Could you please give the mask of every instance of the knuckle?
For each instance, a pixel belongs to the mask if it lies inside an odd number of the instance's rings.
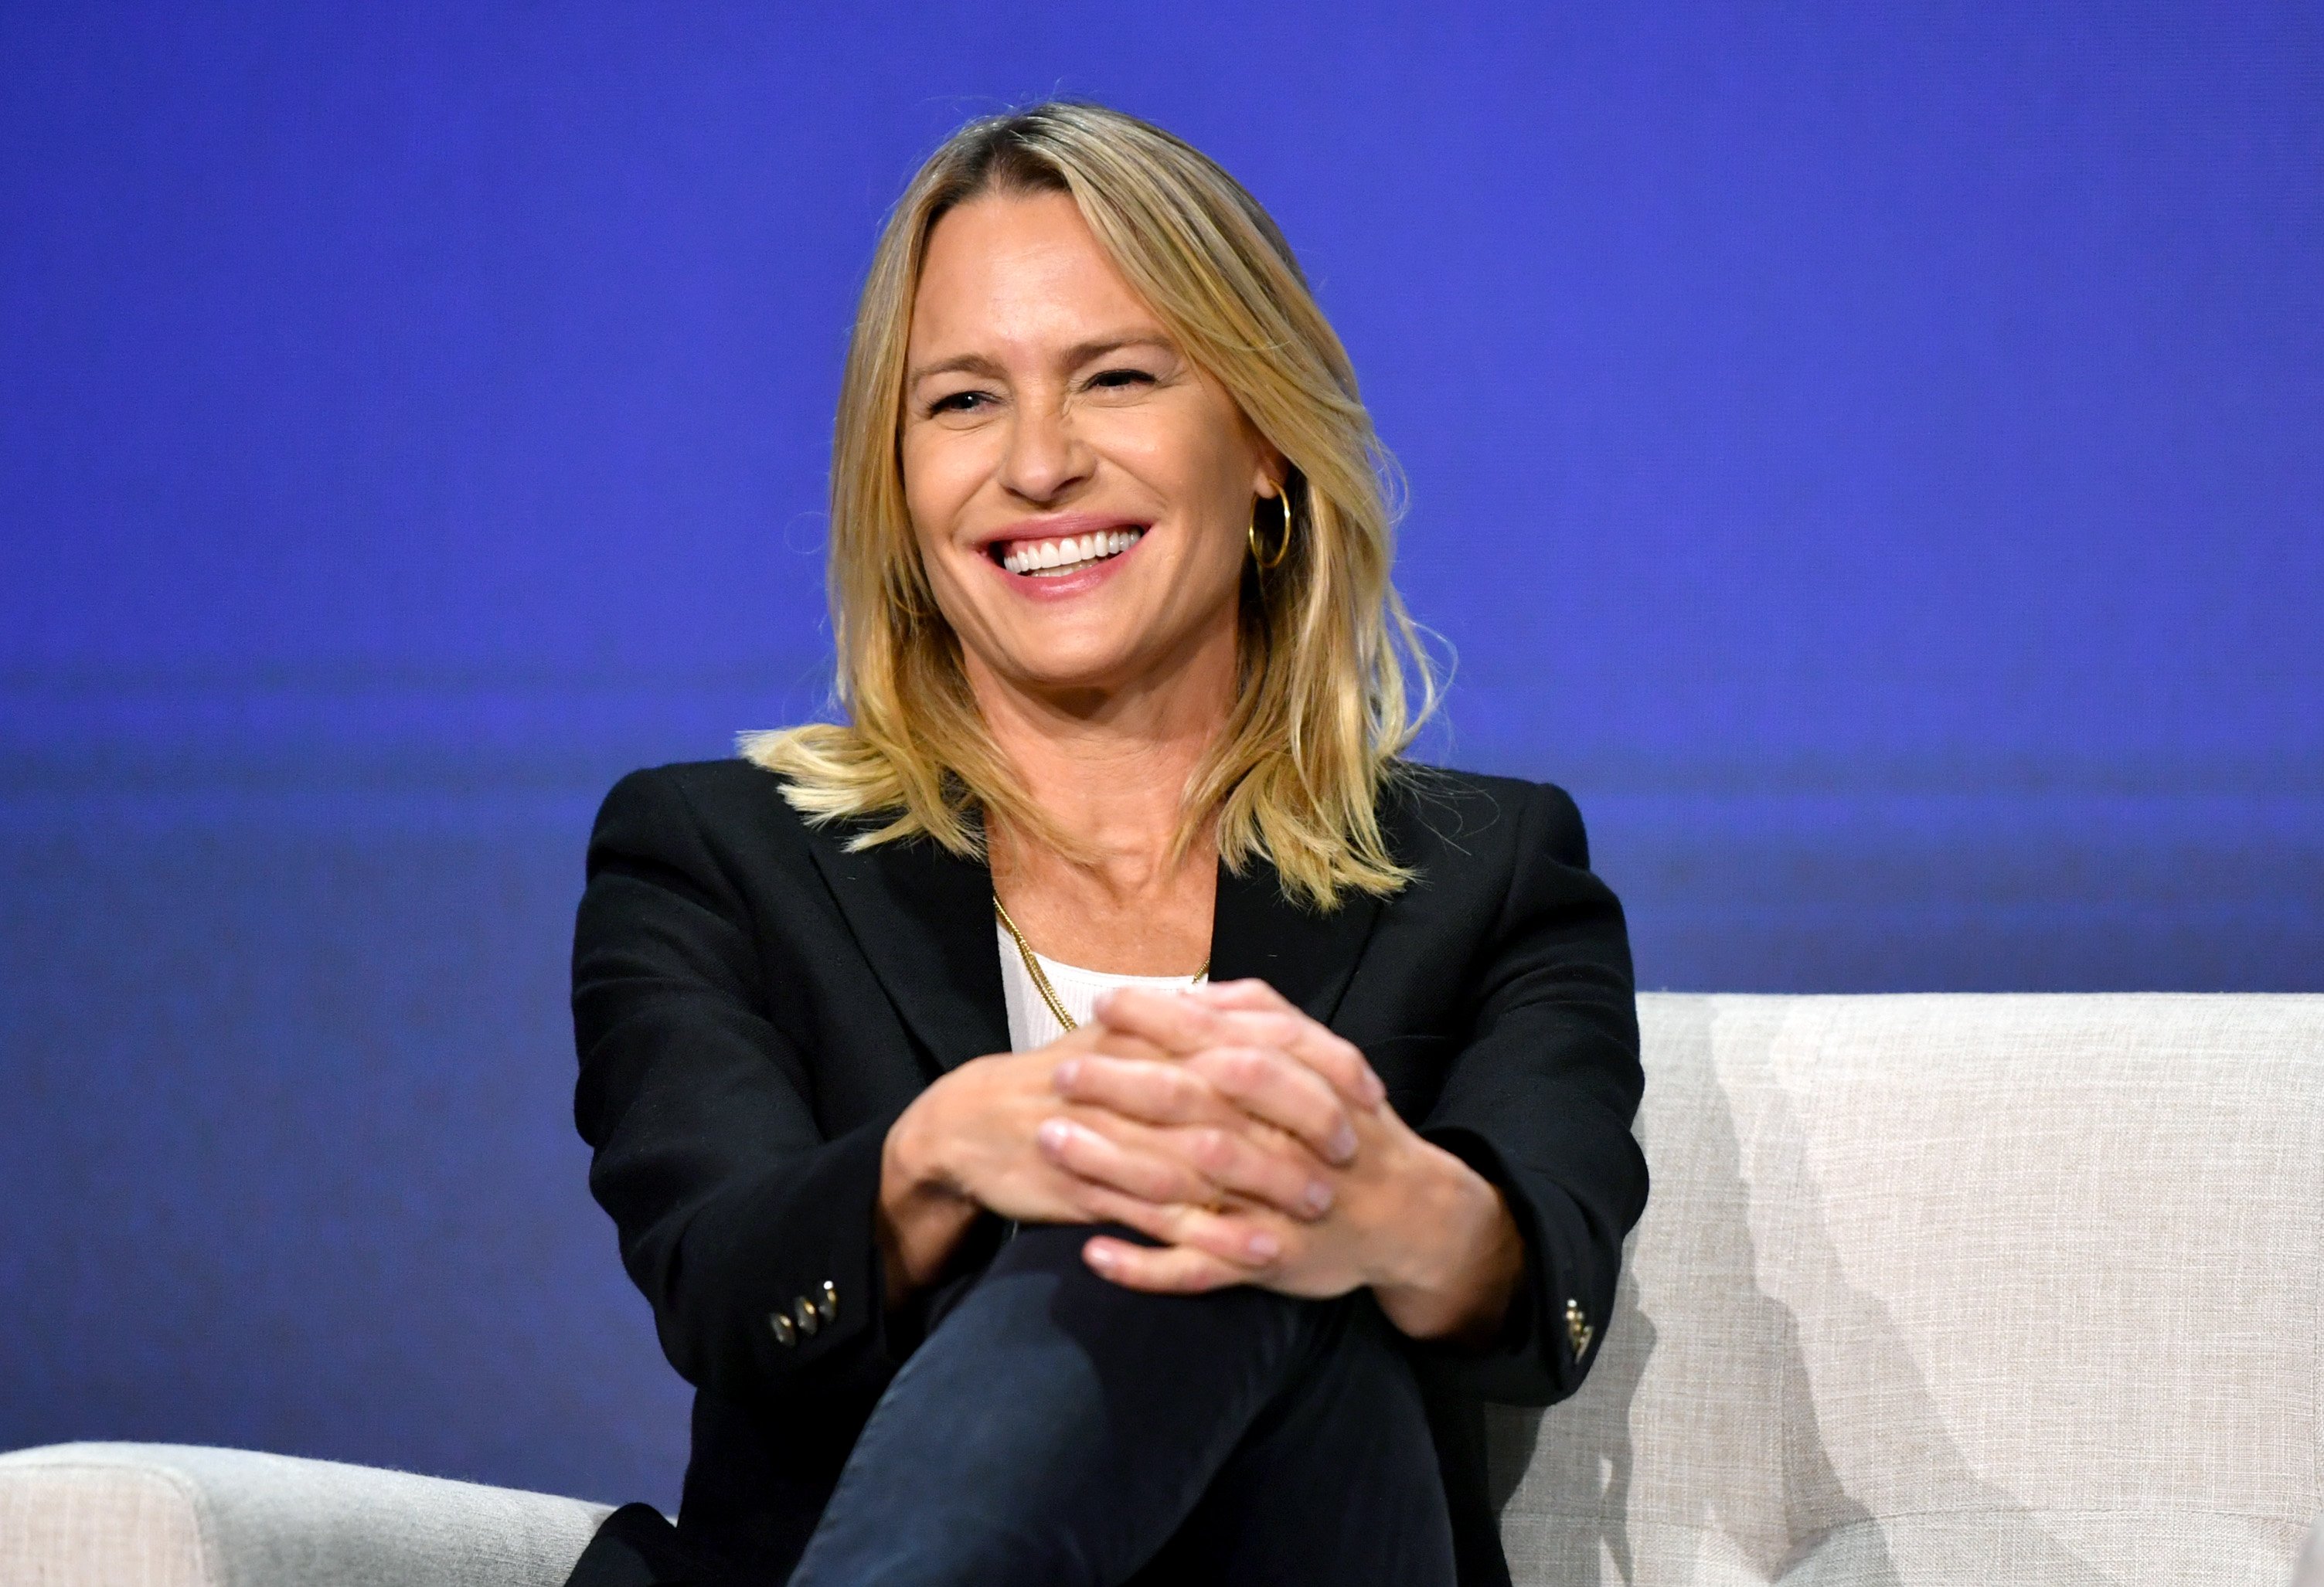
[[[1248,1050],[1235,1050],[1223,1054],[1219,1062],[1220,1078],[1223,1087],[1235,1093],[1247,1093],[1257,1088],[1265,1075],[1265,1066],[1259,1054]]]
[[[1069,1188],[1066,1197],[1075,1211],[1083,1215],[1086,1221],[1119,1220],[1116,1205],[1119,1198],[1101,1187],[1090,1184]]]

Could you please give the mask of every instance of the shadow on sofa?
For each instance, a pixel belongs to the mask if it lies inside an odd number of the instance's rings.
[[[1600,1359],[1578,1397],[1551,1410],[1490,1413],[1496,1496],[1517,1580],[1545,1582],[2283,1582],[2307,1523],[2324,1509],[2316,1467],[2262,1472],[2261,1449],[2318,1449],[2316,1304],[2324,1268],[2312,1208],[2323,1204],[2324,1083],[2324,998],[2070,997],[1754,998],[1643,997],[1649,1086],[1637,1129],[1656,1177]],[[2181,1277],[2155,1257],[2153,1208],[2214,1181],[2178,1182],[2204,1161],[2297,1169],[2272,1199],[2276,1216],[2187,1244],[2188,1265],[2300,1274],[2307,1302],[2275,1316],[2292,1347],[2202,1374],[2174,1406],[2149,1364],[2163,1354]],[[2274,1435],[2238,1449],[2172,1443],[2222,1409]],[[2198,1098],[2209,1142],[2172,1150],[2172,1092]],[[2236,1465],[2277,1479],[2276,1507],[2238,1482]]]

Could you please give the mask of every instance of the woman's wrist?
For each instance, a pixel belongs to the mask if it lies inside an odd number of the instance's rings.
[[[883,1142],[881,1182],[874,1222],[884,1266],[888,1301],[896,1305],[934,1280],[976,1217],[976,1204],[958,1193],[943,1170],[936,1150],[942,1133],[928,1128],[926,1092],[892,1124]]]
[[[1400,1200],[1399,1228],[1386,1244],[1390,1259],[1370,1287],[1384,1313],[1397,1329],[1412,1338],[1483,1344],[1499,1331],[1524,1271],[1523,1240],[1499,1190],[1457,1156],[1422,1140],[1412,1194]]]

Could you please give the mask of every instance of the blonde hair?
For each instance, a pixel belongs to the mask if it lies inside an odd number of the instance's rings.
[[[873,259],[853,331],[835,427],[828,573],[839,700],[850,720],[743,735],[743,754],[786,778],[785,797],[813,821],[875,820],[853,849],[923,835],[965,858],[982,854],[983,816],[1075,853],[991,740],[966,681],[956,637],[937,609],[906,506],[899,450],[909,319],[930,231],[947,210],[988,193],[1067,193],[1104,250],[1194,363],[1216,379],[1290,468],[1283,491],[1286,559],[1265,574],[1247,562],[1241,601],[1238,687],[1229,720],[1183,792],[1180,853],[1214,820],[1217,851],[1233,872],[1267,858],[1294,896],[1327,911],[1350,889],[1386,896],[1411,878],[1386,845],[1377,812],[1399,756],[1439,698],[1434,673],[1392,582],[1394,463],[1377,440],[1349,359],[1277,226],[1231,176],[1190,145],[1144,121],[1093,104],[1053,102],[965,124],[927,161],[891,213]]]

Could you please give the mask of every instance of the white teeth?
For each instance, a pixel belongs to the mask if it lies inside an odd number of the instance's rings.
[[[1001,565],[1010,573],[1034,574],[1053,570],[1070,570],[1121,554],[1136,543],[1144,531],[1107,531],[1040,543],[1019,543],[1001,557]]]

